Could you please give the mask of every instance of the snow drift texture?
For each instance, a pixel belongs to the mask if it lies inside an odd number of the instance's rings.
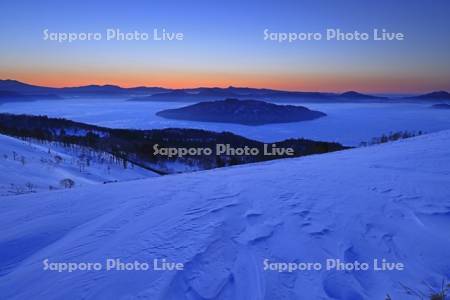
[[[389,144],[327,154],[188,174],[160,177],[131,182],[85,187],[68,191],[60,191],[3,198],[0,202],[0,289],[5,299],[297,299],[384,299],[387,293],[394,299],[408,299],[402,286],[428,292],[427,285],[438,286],[443,278],[450,276],[450,130]],[[375,258],[403,262],[407,270],[394,272],[334,272],[328,271],[283,273],[263,271],[263,262],[265,258],[275,261],[323,261],[328,258],[339,258],[345,261],[371,261]],[[137,271],[133,272],[82,272],[62,273],[42,271],[42,261],[47,258],[56,262],[101,262],[108,258],[119,258],[125,261],[150,261],[157,257],[185,263],[185,270],[178,272]]]

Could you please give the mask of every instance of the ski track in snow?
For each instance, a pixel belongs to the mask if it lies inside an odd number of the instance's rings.
[[[60,191],[1,198],[0,205],[0,288],[5,299],[332,299],[383,299],[389,293],[393,299],[408,299],[401,285],[429,292],[425,284],[439,286],[443,277],[450,277],[450,130],[387,144],[333,153],[185,174],[167,176],[107,185],[89,186],[69,191]],[[318,271],[283,273],[263,270],[263,260],[282,262],[323,262],[328,258],[338,258],[344,261],[371,261],[375,258],[404,263],[406,270],[389,272],[354,272]],[[47,258],[53,262],[103,262],[107,258],[119,258],[125,262],[139,261],[150,263],[155,258],[184,263],[184,271],[135,271],[121,272],[115,271],[58,273],[43,270],[42,261]]]

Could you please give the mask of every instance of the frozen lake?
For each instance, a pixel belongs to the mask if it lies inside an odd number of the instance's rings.
[[[249,126],[232,124],[169,120],[156,116],[155,113],[164,109],[181,107],[188,105],[187,103],[141,102],[128,102],[116,99],[72,99],[67,100],[8,103],[0,104],[0,112],[6,112],[20,114],[47,115],[51,117],[61,117],[82,122],[115,128],[155,129],[172,127],[193,128],[217,131],[228,131],[265,142],[272,142],[289,138],[304,138],[327,141],[336,141],[348,145],[357,145],[362,141],[367,141],[376,136],[402,130],[432,132],[450,128],[450,110],[430,109],[431,104],[412,104],[406,103],[396,104],[366,103],[362,104],[348,103],[304,103],[300,105],[324,112],[329,116],[316,120],[304,122],[255,126]]]

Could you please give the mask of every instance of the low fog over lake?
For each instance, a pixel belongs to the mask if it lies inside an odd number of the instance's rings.
[[[19,114],[47,115],[51,117],[60,117],[82,122],[114,128],[152,129],[173,127],[202,129],[216,131],[229,131],[247,137],[266,142],[271,142],[285,139],[302,137],[310,139],[339,142],[348,145],[357,145],[361,142],[368,141],[372,138],[395,131],[417,131],[432,132],[450,128],[450,111],[430,108],[431,104],[391,103],[306,103],[297,104],[316,110],[324,112],[328,116],[315,120],[295,123],[275,124],[256,126],[250,126],[233,124],[170,120],[155,116],[156,112],[166,109],[186,106],[191,103],[165,102],[128,102],[124,100],[112,99],[72,99],[66,100],[5,103],[0,106],[0,112],[6,112]]]

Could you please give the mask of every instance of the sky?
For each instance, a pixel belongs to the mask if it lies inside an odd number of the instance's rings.
[[[0,1],[0,79],[13,79],[46,86],[76,86],[88,84],[114,84],[122,86],[161,86],[175,88],[206,86],[244,86],[306,91],[325,91],[340,92],[350,90],[378,93],[411,93],[450,89],[450,0],[390,0],[368,1],[356,0],[336,1],[332,0],[184,1],[31,1],[19,0],[15,1]],[[400,41],[345,41],[325,40],[326,29],[339,29],[343,32],[368,32],[372,38],[373,29],[381,29],[404,34],[405,39]],[[153,29],[184,33],[181,41],[129,41],[106,40],[106,32],[109,28],[127,32],[153,33]],[[263,39],[266,28],[270,32],[320,32],[323,40],[283,42]],[[51,33],[102,33],[102,40],[63,42],[44,40],[44,29]]]

